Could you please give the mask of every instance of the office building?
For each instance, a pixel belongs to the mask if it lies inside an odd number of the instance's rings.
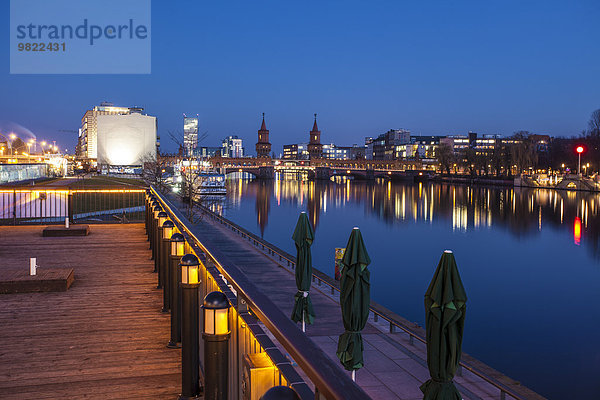
[[[229,136],[222,140],[222,157],[238,158],[242,158],[244,153],[242,139],[238,138],[238,136]]]
[[[199,117],[188,117],[184,115],[184,137],[183,142],[184,152],[186,156],[193,156],[198,144],[198,135]]]
[[[87,110],[81,120],[81,126],[79,133],[76,157],[82,160],[96,160],[98,157],[98,131],[97,120],[100,115],[128,115],[132,113],[142,113],[144,108],[134,107],[117,107],[109,102],[102,102],[99,106],[95,106],[91,110]]]
[[[97,161],[98,167],[103,169],[107,166],[141,166],[145,162],[156,159],[157,125],[157,117],[145,115],[136,111],[128,114],[108,114],[98,115],[96,119],[97,127]]]

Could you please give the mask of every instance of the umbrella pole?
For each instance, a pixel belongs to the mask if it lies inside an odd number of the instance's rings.
[[[304,312],[303,310],[302,317],[302,329],[304,333],[305,331],[305,323],[304,316]]]
[[[356,370],[352,370],[352,380],[355,381],[355,374]]]

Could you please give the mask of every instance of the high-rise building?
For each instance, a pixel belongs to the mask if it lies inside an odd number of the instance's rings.
[[[81,127],[79,131],[77,150],[78,150],[76,155],[79,159],[92,160],[96,160],[98,157],[98,135],[97,118],[101,115],[127,115],[133,113],[142,113],[143,108],[135,107],[130,108],[126,107],[117,107],[109,102],[102,102],[99,106],[95,106],[91,110],[87,110],[81,120]]]
[[[262,117],[262,122],[261,127],[258,131],[258,140],[256,144],[256,149],[257,157],[260,158],[266,157],[270,157],[271,149],[271,145],[269,141],[269,130],[266,129],[265,119],[265,115],[263,112]]]
[[[198,144],[198,135],[199,117],[188,117],[184,115],[184,141],[183,139],[184,147],[184,151],[186,156],[193,156]]]
[[[242,139],[238,138],[238,136],[229,136],[222,140],[222,157],[240,158],[244,157],[243,156],[243,144]]]
[[[322,158],[323,146],[320,140],[321,133],[318,129],[317,122],[317,115],[315,112],[314,117],[314,122],[312,130],[309,133],[310,138],[308,146],[308,150],[310,159],[318,159]]]

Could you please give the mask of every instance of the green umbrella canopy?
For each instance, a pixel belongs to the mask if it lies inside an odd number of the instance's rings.
[[[315,316],[312,303],[308,293],[311,285],[312,275],[312,260],[310,247],[314,239],[314,233],[306,213],[302,212],[299,217],[292,238],[294,240],[297,252],[295,273],[296,283],[298,291],[295,295],[295,302],[291,317],[294,322],[302,321],[303,317],[305,322],[312,324]]]
[[[370,274],[367,268],[371,261],[368,254],[359,229],[354,228],[348,241],[342,261],[340,302],[345,332],[339,337],[336,355],[340,360],[345,369],[351,371],[363,367],[363,340],[360,332],[365,326],[369,315],[370,301]]]
[[[461,396],[452,381],[457,369],[460,360],[465,318],[467,296],[461,281],[453,253],[446,249],[441,258],[433,278],[425,295],[426,323],[427,355],[427,362],[431,378],[421,386],[421,390],[424,394],[424,400],[461,400]]]

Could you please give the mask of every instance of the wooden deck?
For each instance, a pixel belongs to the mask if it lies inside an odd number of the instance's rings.
[[[42,237],[43,226],[0,227],[0,269],[29,269],[29,257],[36,257],[41,269],[47,266],[72,267],[75,271],[75,282],[67,292],[11,294],[0,294],[0,399],[30,399],[83,398],[112,399],[138,398],[153,399],[175,398],[180,391],[180,350],[165,348],[169,338],[169,315],[161,313],[162,295],[156,288],[156,279],[142,224],[112,225],[92,225],[89,237]]]

